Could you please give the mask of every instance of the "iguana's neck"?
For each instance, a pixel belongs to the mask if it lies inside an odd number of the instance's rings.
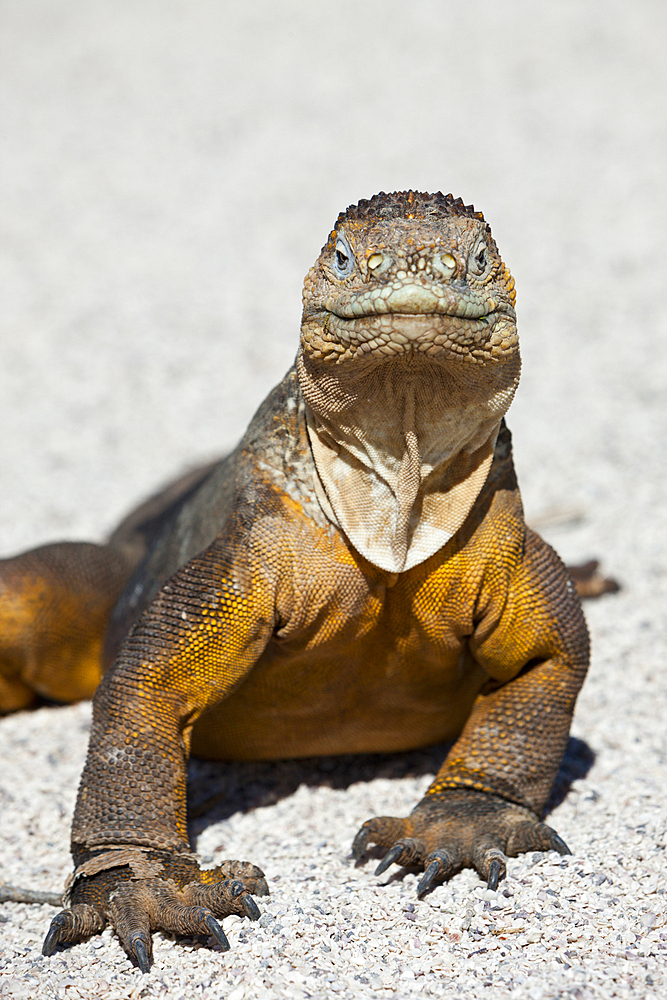
[[[297,357],[297,372],[307,407],[308,429],[317,471],[316,490],[325,513],[343,530],[357,550],[372,563],[390,572],[401,572],[425,560],[445,544],[465,520],[487,477],[500,422],[514,395],[520,372],[519,354],[498,363],[476,364],[453,360],[449,365],[409,355],[380,362],[337,365],[311,360],[302,350]]]

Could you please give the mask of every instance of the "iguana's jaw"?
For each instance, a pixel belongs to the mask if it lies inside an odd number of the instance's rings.
[[[477,214],[413,214],[408,211],[395,217],[341,218],[304,285],[304,308],[297,371],[307,407],[308,427],[317,473],[315,486],[323,509],[368,560],[391,573],[405,571],[435,553],[461,526],[487,478],[498,428],[518,383],[520,364],[514,308],[514,284],[482,219]]]

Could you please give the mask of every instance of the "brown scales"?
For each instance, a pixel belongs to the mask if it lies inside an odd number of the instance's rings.
[[[362,201],[339,216],[334,232],[306,280],[301,343],[296,365],[262,405],[237,450],[216,466],[184,479],[129,519],[101,553],[129,579],[114,608],[105,645],[110,668],[95,695],[92,733],[73,824],[74,875],[65,909],[54,918],[44,945],[44,954],[112,925],[142,970],[150,967],[152,930],[211,934],[226,947],[218,919],[232,913],[259,916],[251,895],[267,891],[262,872],[247,862],[226,862],[214,871],[200,871],[187,839],[185,767],[189,750],[223,760],[400,750],[453,738],[454,746],[426,794],[408,818],[370,818],[355,837],[354,855],[361,860],[372,843],[386,853],[378,873],[394,862],[422,867],[421,894],[463,867],[473,866],[493,889],[505,872],[506,856],[529,850],[568,849],[540,819],[565,747],[574,705],[588,663],[588,638],[576,593],[558,557],[524,522],[504,417],[519,371],[512,281],[480,213],[449,196],[401,192]],[[5,683],[29,699],[16,633],[34,637],[53,634],[60,604],[71,605],[66,568],[50,574],[48,610],[35,615],[36,598],[46,578],[34,553],[6,562],[2,579],[33,596],[12,612],[14,644],[2,667]],[[40,692],[54,698],[74,688],[80,663],[40,670]],[[117,570],[98,580],[101,604],[117,601]],[[91,638],[101,647],[101,625]]]
[[[350,206],[338,216],[335,228],[338,229],[343,222],[354,220],[363,220],[373,216],[387,221],[403,217],[419,218],[434,217],[445,218],[457,215],[484,221],[483,213],[475,211],[472,205],[466,206],[460,198],[454,198],[452,194],[443,195],[440,191],[433,194],[409,190],[408,192],[378,193],[369,200],[363,199],[356,204]]]

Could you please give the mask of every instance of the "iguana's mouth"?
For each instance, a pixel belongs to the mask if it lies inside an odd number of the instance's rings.
[[[389,316],[393,318],[404,318],[408,320],[421,320],[425,319],[440,320],[445,318],[462,320],[469,323],[481,322],[490,323],[501,310],[494,310],[472,317],[465,316],[443,310],[437,310],[420,312],[398,311],[390,309],[371,311],[350,316],[332,309],[325,309],[324,312],[334,316],[342,323],[376,319],[381,316]]]
[[[435,359],[449,357],[468,357],[472,360],[498,359],[512,352],[519,344],[513,315],[501,307],[491,311],[472,318],[443,311],[418,313],[408,312],[371,312],[350,317],[342,316],[333,310],[325,309],[321,314],[321,326],[328,340],[332,339],[353,352],[356,357],[389,356],[411,352],[427,355]]]
[[[467,284],[455,285],[447,283],[429,286],[414,282],[402,284],[389,283],[358,292],[328,296],[323,303],[324,310],[333,314],[342,320],[369,318],[382,315],[429,316],[442,316],[470,320],[480,320],[497,312],[501,307],[497,299],[492,296],[473,291]]]

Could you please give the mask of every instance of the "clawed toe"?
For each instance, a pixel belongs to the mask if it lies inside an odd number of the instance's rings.
[[[371,840],[371,831],[367,825],[363,825],[357,833],[353,841],[351,852],[353,859],[358,863],[366,851]]]
[[[494,891],[497,889],[501,873],[501,864],[500,859],[495,858],[491,861],[487,882],[487,889]]]
[[[265,896],[270,895],[270,891],[265,878],[261,877],[248,889],[254,894],[252,895]]]
[[[42,947],[42,954],[46,957],[51,956],[58,945],[75,943],[103,930],[106,922],[99,912],[89,905],[85,904],[74,904],[71,909],[62,910],[53,917]]]
[[[51,956],[60,942],[61,932],[68,923],[68,914],[65,912],[60,912],[52,920],[48,931],[43,943],[42,950],[42,955],[46,957]]]
[[[246,916],[251,920],[255,921],[259,919],[260,915],[260,911],[252,896],[246,894],[241,899],[241,904]]]
[[[135,935],[128,948],[128,953],[130,957],[134,957],[139,968],[144,973],[149,972],[152,962],[152,946],[150,938],[140,932]]]
[[[556,832],[552,830],[551,845],[550,849],[554,849],[562,856],[570,855],[571,852],[568,846],[564,841]]]
[[[223,951],[227,951],[231,948],[229,942],[222,928],[212,913],[205,917],[205,921],[210,933],[220,946]]]
[[[243,882],[237,879],[224,879],[210,884],[192,883],[183,890],[183,901],[190,906],[202,906],[219,918],[232,914],[240,916],[245,916],[252,920],[257,920],[260,915],[260,911],[255,901],[249,893],[257,891],[254,884],[251,889]]]
[[[382,874],[394,863],[400,859],[404,852],[404,845],[401,843],[397,843],[391,848],[377,866],[375,870],[375,875],[378,876]]]
[[[440,871],[441,867],[439,860],[433,860],[426,869],[417,887],[417,895],[420,897],[424,895],[433,885]]]
[[[456,866],[453,858],[449,852],[441,849],[432,852],[425,860],[425,871],[417,887],[417,894],[420,898],[437,883],[441,882],[452,875],[456,870]]]
[[[518,826],[513,833],[508,842],[507,853],[512,856],[531,851],[544,851],[555,850],[561,855],[569,855],[571,852],[564,840],[558,835],[554,829],[544,823],[525,823]]]

